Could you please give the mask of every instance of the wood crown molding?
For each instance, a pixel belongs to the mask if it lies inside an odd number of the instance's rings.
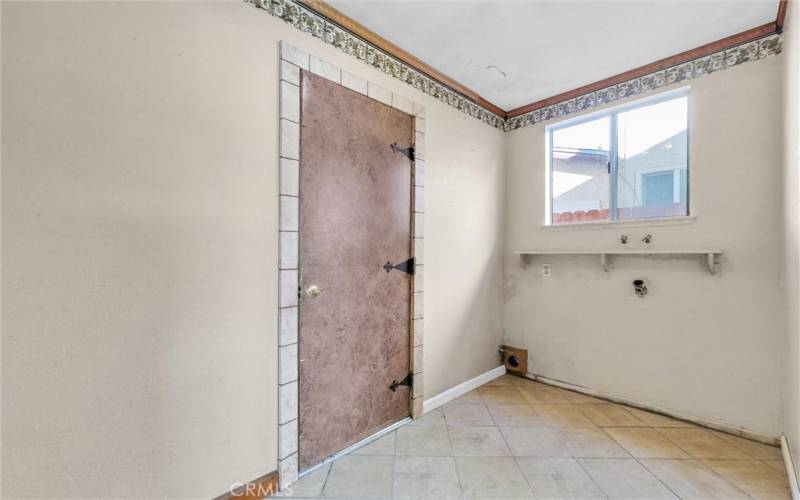
[[[779,0],[778,12],[775,23],[776,27],[776,32],[781,33],[783,29],[784,24],[788,6],[788,0]]]
[[[745,43],[777,33],[781,33],[783,28],[787,9],[788,0],[778,0],[778,9],[775,21],[745,31],[657,61],[566,92],[523,106],[507,111],[504,118],[508,119],[591,92],[614,85],[699,58]]]
[[[508,131],[516,126],[509,127],[510,121],[536,111],[546,110],[550,107],[627,82],[648,77],[652,74],[682,65],[727,50],[781,33],[786,15],[788,0],[777,0],[778,8],[775,21],[742,32],[619,74],[507,111],[493,104],[459,82],[431,67],[421,60],[342,13],[322,0],[244,0],[305,31],[313,31],[313,35],[352,55],[354,50],[358,52],[357,57],[365,62],[470,115],[493,126]],[[322,31],[319,23],[333,25],[334,32]],[[374,58],[369,47],[380,53]],[[309,18],[311,27],[304,25]],[[311,17],[306,19],[303,9]],[[780,41],[776,52],[780,52]],[[385,61],[380,54],[385,54]]]
[[[738,45],[756,40],[777,33],[776,22],[771,22],[763,25],[660,60],[616,75],[521,107],[507,111],[506,118],[511,118],[588,93],[622,83],[629,80],[691,61]]]
[[[505,119],[507,115],[505,111],[482,97],[474,91],[468,88],[452,78],[431,67],[421,60],[352,19],[322,0],[298,0],[296,1],[319,15],[340,26],[346,30],[422,73],[436,80],[471,100],[480,106],[492,112]]]
[[[778,9],[775,21],[742,32],[660,60],[532,103],[506,111],[483,98],[477,93],[450,77],[433,68],[421,60],[339,11],[322,0],[296,0],[301,4],[408,65],[447,86],[504,119],[508,119],[591,92],[614,85],[699,58],[745,43],[777,33],[782,31],[786,15],[788,0],[778,0]]]

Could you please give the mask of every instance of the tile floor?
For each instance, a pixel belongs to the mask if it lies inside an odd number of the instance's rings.
[[[291,489],[292,498],[500,499],[665,498],[709,499],[714,498],[791,498],[780,449],[700,427],[674,419],[511,376],[504,376],[471,392],[376,441],[301,478]]]

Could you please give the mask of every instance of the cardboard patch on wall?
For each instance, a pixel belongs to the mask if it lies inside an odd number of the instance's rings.
[[[511,346],[501,345],[502,361],[508,373],[521,376],[525,376],[527,373],[528,352],[526,349],[522,349]]]

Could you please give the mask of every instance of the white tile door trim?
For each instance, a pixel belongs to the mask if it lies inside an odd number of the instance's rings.
[[[412,397],[410,402],[411,416],[417,419],[422,413],[423,404],[424,270],[424,228],[425,108],[418,103],[341,69],[331,63],[281,41],[280,47],[279,98],[279,246],[278,357],[278,443],[279,477],[281,490],[298,479],[299,394],[298,339],[299,281],[299,214],[300,124],[300,70],[306,70],[414,116],[415,158],[412,169],[413,181],[413,206],[412,251],[417,263],[413,281],[412,319],[410,335],[411,350],[409,357],[414,375]]]

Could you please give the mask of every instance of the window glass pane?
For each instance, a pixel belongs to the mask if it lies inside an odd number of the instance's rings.
[[[648,207],[668,205],[674,203],[674,175],[673,171],[667,171],[662,173],[647,173],[643,174],[643,206]]]
[[[617,172],[617,212],[619,220],[688,215],[687,192],[687,146],[688,100],[685,96],[664,102],[620,113],[617,118],[618,163]]]
[[[609,158],[610,122],[608,116],[600,119],[553,131],[551,148],[552,168],[551,191],[552,197],[552,224],[567,224],[609,219],[609,177],[607,167]]]

